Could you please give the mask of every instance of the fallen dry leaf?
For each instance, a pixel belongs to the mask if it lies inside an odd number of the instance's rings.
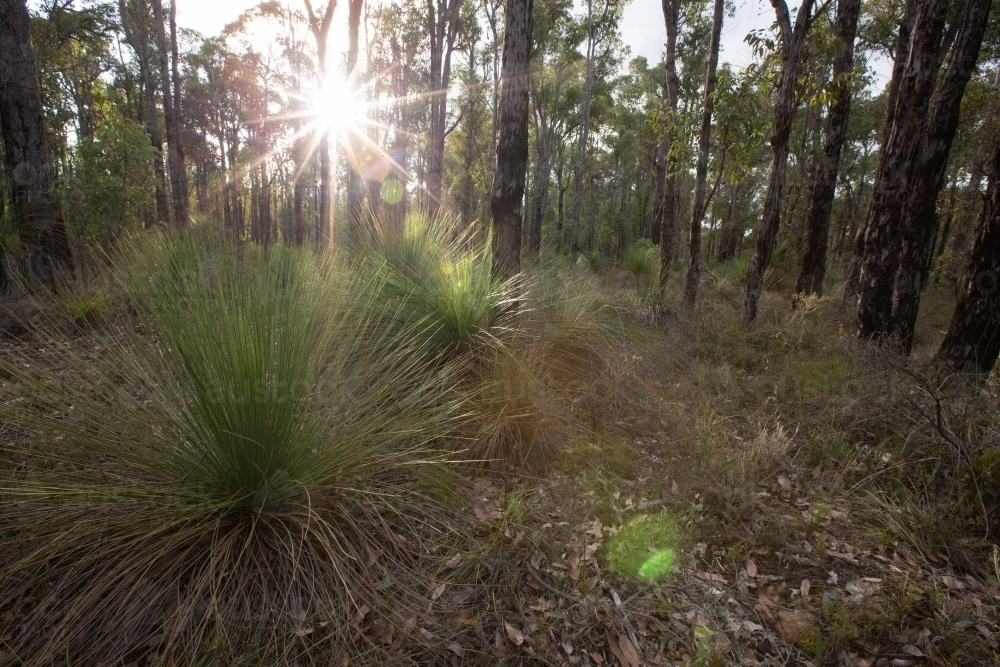
[[[810,579],[803,579],[800,585],[800,592],[803,597],[808,597],[811,585]]]
[[[434,589],[431,598],[432,601],[439,599],[445,590],[447,585],[446,583],[442,583]]]
[[[751,578],[755,578],[757,576],[758,572],[757,564],[753,558],[752,558],[747,561],[746,570],[747,576]]]
[[[606,638],[610,652],[614,655],[622,667],[629,667],[622,653],[617,641],[610,633],[606,631]]]
[[[521,646],[525,640],[523,633],[515,627],[509,623],[505,622],[504,627],[507,635],[511,642],[518,646]]]
[[[624,635],[620,635],[618,639],[619,648],[627,663],[623,663],[624,667],[642,667],[642,662],[638,652],[628,637]]]
[[[724,584],[728,584],[728,582],[725,578],[720,575],[712,573],[704,572],[696,572],[695,576],[700,579],[709,582],[715,582]]]
[[[453,653],[460,659],[464,658],[465,649],[460,645],[456,643],[451,643],[453,644],[449,644],[448,649]]]
[[[595,651],[588,651],[588,653],[591,658],[597,665],[601,665],[606,661],[603,655]]]

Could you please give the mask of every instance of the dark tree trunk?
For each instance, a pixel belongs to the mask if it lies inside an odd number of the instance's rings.
[[[676,230],[680,184],[677,174],[676,158],[672,150],[672,133],[668,130],[664,142],[664,181],[660,205],[661,217],[659,225],[660,273],[660,292],[665,287],[674,255],[674,242]],[[667,36],[665,56],[665,79],[664,84],[668,104],[672,113],[677,111],[679,96],[679,80],[676,67],[677,47],[680,19],[680,0],[662,0],[662,9]]]
[[[74,265],[66,233],[56,186],[56,178],[46,142],[44,112],[30,33],[28,10],[23,0],[0,0],[0,135],[3,141],[5,164],[10,181],[11,195],[10,210],[20,231],[26,251],[32,278],[54,288],[71,277]]]
[[[974,243],[967,267],[967,282],[958,302],[946,336],[936,356],[937,361],[953,371],[990,373],[1000,353],[1000,264],[1000,182],[1000,145],[995,152],[992,174],[989,178],[983,207],[980,216],[979,230]]]
[[[772,156],[770,166],[769,177],[760,226],[757,235],[755,252],[748,267],[741,318],[745,325],[752,323],[757,315],[764,274],[777,239],[782,192],[784,186],[789,140],[795,113],[795,88],[800,57],[805,37],[811,22],[812,0],[803,0],[798,11],[793,29],[786,0],[771,0],[781,32],[783,61],[781,77],[774,103],[774,122],[770,142]]]
[[[450,81],[451,59],[457,34],[461,7],[463,0],[435,0],[428,0],[428,23],[430,35],[430,127],[427,184],[430,210],[437,211],[442,202],[444,157],[447,116],[447,97]]]
[[[906,53],[908,53],[917,5],[920,0],[908,0],[905,5],[904,14],[899,23],[894,51],[894,63],[887,98],[887,118],[883,126],[880,146],[884,148],[888,145],[893,128],[893,115],[898,107],[897,102],[907,63]],[[851,258],[848,265],[843,296],[845,304],[859,296],[861,265],[865,253],[867,228],[864,222],[855,229],[855,223],[852,219],[851,248]],[[876,182],[878,178],[878,169],[876,169]],[[862,179],[861,188],[865,185]]]
[[[967,0],[961,14],[955,18],[959,27],[948,64],[935,96],[920,155],[915,170],[903,228],[900,263],[895,282],[889,334],[897,341],[903,353],[910,354],[922,287],[932,257],[934,238],[939,224],[936,209],[938,196],[944,184],[951,145],[957,130],[964,90],[975,69],[981,44],[985,33],[991,0]]]
[[[710,54],[705,83],[703,109],[699,139],[699,151],[696,172],[696,179],[690,228],[689,263],[685,287],[685,300],[688,305],[693,305],[696,299],[701,270],[701,229],[706,207],[706,192],[714,96],[717,79],[717,69],[724,9],[724,0],[715,0],[713,12],[713,26],[710,47]]]
[[[529,88],[528,83],[531,46],[533,0],[508,0],[506,8],[505,32],[502,62],[501,88],[498,112],[497,155],[491,203],[493,222],[493,258],[492,272],[495,277],[508,278],[519,272],[520,260],[522,213],[528,154],[528,116]]]
[[[157,47],[159,54],[161,83],[168,149],[168,170],[170,178],[173,207],[173,221],[176,228],[185,228],[188,219],[187,184],[183,150],[180,137],[181,131],[178,115],[179,109],[175,109],[175,99],[172,90],[165,22],[162,7],[162,0],[151,0],[156,30]]]
[[[318,149],[320,159],[319,216],[316,222],[315,236],[320,249],[327,249],[332,243],[332,205],[333,179],[330,152],[329,130],[323,127]],[[326,56],[328,35],[338,0],[329,0],[326,9],[321,17],[317,17],[309,0],[303,0],[307,10],[309,26],[316,43],[316,56],[321,88],[326,85]]]
[[[838,42],[838,50],[833,67],[833,79],[835,98],[829,110],[823,153],[815,175],[806,225],[803,255],[795,289],[796,293],[822,295],[828,246],[830,215],[835,194],[841,149],[846,135],[852,95],[853,54],[856,31],[860,9],[860,0],[838,0],[835,32]]]
[[[862,227],[860,271],[858,281],[858,335],[862,340],[880,341],[889,334],[892,314],[893,286],[898,267],[901,247],[900,240],[908,196],[914,184],[914,175],[926,126],[929,103],[935,86],[941,57],[941,45],[948,4],[947,0],[910,0],[916,4],[909,48],[897,53],[896,58],[906,58],[906,63],[899,73],[900,79],[894,107],[889,108],[880,162],[876,173],[871,196]]]
[[[581,96],[581,114],[574,174],[574,200],[570,238],[571,252],[576,253],[581,250],[580,235],[580,227],[583,204],[583,183],[586,152],[589,145],[591,110],[596,52],[600,39],[593,11],[593,0],[588,0],[587,5],[586,69]],[[606,0],[605,15],[610,1]],[[604,15],[597,21],[602,24]]]
[[[355,242],[361,241],[365,233],[362,214],[364,156],[358,133],[352,128],[348,128],[347,160],[348,164],[347,203],[347,223],[350,239]],[[348,89],[349,95],[356,96],[359,90],[359,74],[358,70],[359,48],[359,33],[363,0],[348,0],[348,47],[346,60]]]
[[[137,15],[134,20],[137,24],[137,31],[124,0],[120,0],[119,6],[122,25],[128,42],[136,54],[143,86],[145,107],[144,120],[146,131],[154,148],[154,158],[153,163],[156,210],[156,222],[165,226],[169,219],[169,211],[167,199],[165,174],[163,162],[163,144],[156,104],[157,83],[151,69],[148,27],[148,10],[145,0],[137,0]],[[147,217],[147,228],[152,220]]]

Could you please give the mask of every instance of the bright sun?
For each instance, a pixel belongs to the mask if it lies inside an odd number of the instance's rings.
[[[341,134],[358,122],[358,111],[355,96],[349,89],[345,81],[332,77],[326,84],[324,89],[317,92],[313,100],[314,111],[317,123],[326,126],[335,134]]]

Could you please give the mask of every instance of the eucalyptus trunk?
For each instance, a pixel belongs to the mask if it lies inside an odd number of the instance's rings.
[[[10,214],[14,216],[26,252],[30,277],[54,289],[73,276],[74,264],[66,233],[56,186],[56,177],[46,142],[44,111],[30,32],[28,11],[24,0],[0,0],[0,136],[3,142],[5,164],[10,182]]]
[[[846,136],[852,96],[854,60],[853,56],[855,39],[860,11],[860,0],[838,0],[835,30],[837,41],[837,53],[833,66],[834,99],[829,110],[823,150],[815,175],[806,225],[803,254],[795,289],[796,293],[822,295],[828,251],[830,218],[836,187],[841,151]]]
[[[941,46],[948,5],[948,0],[910,0],[915,4],[913,24],[909,48],[896,54],[897,59],[906,58],[905,66],[898,71],[900,78],[895,104],[888,112],[880,162],[875,175],[871,197],[863,220],[858,285],[858,335],[862,340],[882,341],[890,334],[894,282],[899,264],[904,219],[908,197],[915,183],[914,178],[927,122],[928,109],[935,85],[941,57]]]
[[[804,0],[799,8],[793,29],[788,8],[784,0],[772,0],[781,34],[783,60],[781,76],[774,103],[774,123],[770,139],[771,157],[768,182],[760,226],[757,234],[755,252],[748,267],[741,316],[744,326],[756,320],[764,275],[777,240],[782,193],[784,185],[790,136],[795,113],[795,89],[803,44],[811,21],[812,0]]]
[[[159,63],[168,152],[168,169],[171,187],[171,198],[173,205],[173,223],[176,228],[182,229],[186,227],[188,222],[188,188],[181,134],[180,110],[175,103],[179,98],[179,92],[176,96],[172,91],[171,77],[166,36],[165,18],[163,14],[162,0],[152,0],[153,15],[156,28],[156,38],[159,57]],[[175,9],[172,2],[170,23],[172,36],[176,42]]]
[[[990,10],[991,0],[967,0],[960,15],[954,19],[959,27],[951,52],[951,56],[932,104],[932,109],[915,172],[903,227],[901,257],[894,285],[890,333],[905,354],[911,352],[921,293],[932,257],[935,237],[938,230],[937,199],[945,181],[951,145],[956,135],[965,88],[975,69]]]
[[[677,177],[677,166],[672,144],[673,136],[673,128],[668,126],[662,145],[664,153],[664,174],[660,205],[659,237],[660,273],[660,291],[662,292],[668,278],[670,266],[673,260],[680,183]],[[677,52],[677,43],[680,21],[680,0],[662,0],[662,9],[667,36],[665,56],[665,77],[664,86],[670,114],[668,124],[672,124],[677,111],[679,96],[679,79],[676,66]]]
[[[988,180],[984,204],[980,214],[979,228],[968,262],[965,287],[960,296],[946,336],[937,353],[936,360],[951,370],[988,374],[993,369],[1000,351],[1000,232],[1000,146],[995,150],[992,172]]]
[[[154,188],[156,209],[155,222],[161,225],[167,225],[169,218],[169,210],[166,189],[166,180],[163,159],[163,143],[156,103],[156,92],[158,88],[151,69],[148,24],[148,10],[145,0],[136,0],[136,16],[133,18],[127,8],[124,0],[119,0],[119,8],[123,30],[127,41],[136,55],[144,94],[144,127],[154,149],[153,169],[154,173]],[[147,218],[147,228],[151,226],[152,218]]]
[[[458,29],[460,11],[463,0],[435,0],[428,0],[428,21],[430,40],[430,104],[427,188],[430,209],[435,211],[442,205],[444,158],[447,115],[447,98],[450,82],[451,60]]]
[[[533,0],[508,0],[506,8],[504,46],[503,50],[500,97],[498,110],[497,153],[491,203],[493,221],[492,258],[492,274],[498,278],[510,278],[520,270],[522,213],[528,155],[529,71],[531,43]]]
[[[696,299],[701,269],[701,227],[706,207],[706,191],[709,157],[714,96],[717,80],[717,69],[724,10],[724,0],[715,0],[713,14],[713,24],[710,48],[710,54],[706,77],[699,142],[699,151],[696,172],[696,179],[690,228],[689,263],[685,287],[685,300],[688,305],[693,305]]]
[[[571,251],[576,254],[581,250],[580,237],[580,226],[583,203],[583,189],[584,165],[587,148],[589,144],[591,109],[597,41],[596,29],[593,13],[593,0],[588,0],[586,63],[586,72],[581,95],[581,113],[574,176],[574,184],[575,188],[570,236]]]

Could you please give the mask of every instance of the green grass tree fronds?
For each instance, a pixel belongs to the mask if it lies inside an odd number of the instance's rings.
[[[14,472],[0,482],[0,643],[23,663],[107,664],[144,658],[154,663],[191,662],[198,653],[231,664],[246,654],[271,664],[320,646],[340,647],[356,639],[359,616],[391,627],[400,623],[417,590],[414,569],[434,528],[445,531],[432,503],[415,492],[408,469],[433,462],[439,437],[452,429],[457,406],[445,391],[451,382],[444,364],[428,368],[426,343],[412,328],[378,332],[375,302],[382,286],[342,271],[336,263],[299,251],[163,237],[137,246],[125,265],[134,267],[122,281],[136,317],[121,320],[98,340],[96,354],[53,332],[48,359],[16,358],[2,362],[7,378],[0,389],[0,421],[19,434],[3,455]]]

